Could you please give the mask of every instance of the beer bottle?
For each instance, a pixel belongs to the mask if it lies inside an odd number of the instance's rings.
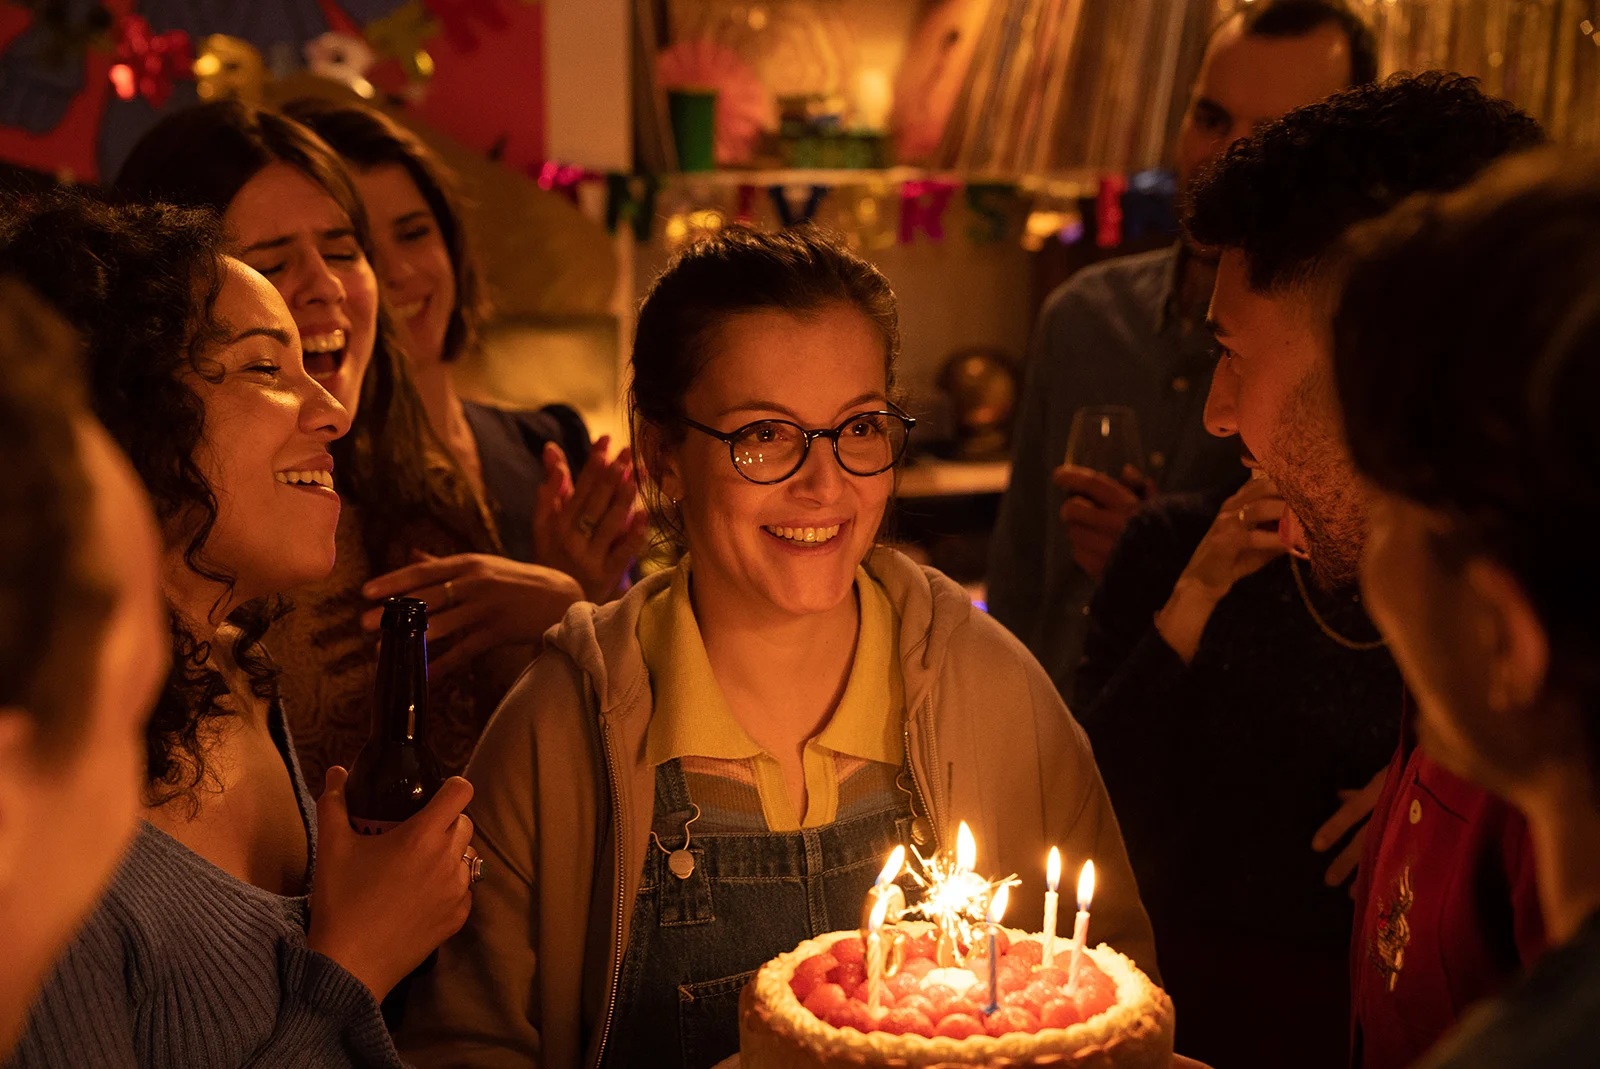
[[[379,834],[397,825],[423,808],[443,782],[438,763],[425,741],[427,705],[427,603],[416,598],[395,597],[386,601],[382,618],[371,733],[352,766],[346,787],[347,808],[353,828],[363,834]]]

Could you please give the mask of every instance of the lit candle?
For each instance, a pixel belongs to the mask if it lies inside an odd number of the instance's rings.
[[[898,921],[905,910],[905,899],[903,890],[894,882],[905,866],[906,848],[900,844],[891,853],[864,902],[860,927],[864,934],[869,927],[869,919],[880,898],[887,899],[886,916]]]
[[[958,933],[956,929],[956,914],[987,888],[987,882],[972,871],[976,863],[976,842],[969,825],[964,820],[959,823],[956,839],[956,869],[945,893],[949,899],[941,913],[940,932],[936,946],[936,966],[941,967],[952,967],[958,964]]]
[[[975,838],[967,822],[963,820],[958,825],[956,856],[958,868],[963,871],[971,871],[976,863],[976,847]]]
[[[879,887],[885,886],[895,880],[904,866],[907,849],[903,844],[896,846],[889,856],[875,883]]]
[[[987,912],[988,928],[989,1003],[985,1010],[985,1014],[993,1014],[998,1008],[998,954],[997,939],[999,924],[1008,903],[1010,885],[1002,884],[993,895]]]
[[[882,1011],[886,950],[886,941],[882,930],[889,903],[888,895],[879,895],[869,917],[866,944],[866,955],[868,990],[868,1011],[875,1019]]]
[[[977,850],[975,838],[967,824],[963,821],[959,824],[957,842],[957,864],[959,872],[956,886],[959,894],[967,901],[976,901],[989,896],[989,882],[974,871],[976,864]]]
[[[1093,860],[1085,862],[1080,875],[1077,897],[1078,910],[1076,914],[1068,979],[1069,986],[1075,986],[1082,955],[1085,947],[1089,914],[1088,910],[1092,899],[1095,883]]]
[[[1043,940],[1042,966],[1052,965],[1057,928],[1059,896],[1057,892],[1062,864],[1059,848],[1052,847],[1048,855],[1047,868],[1047,883],[1048,889],[1045,896],[1044,915],[1042,931]]]

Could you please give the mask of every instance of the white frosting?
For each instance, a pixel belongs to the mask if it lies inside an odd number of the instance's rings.
[[[979,977],[969,969],[950,967],[930,970],[924,980],[924,986],[931,986],[937,984],[947,986],[959,995],[968,991],[971,987],[979,982]]]
[[[879,1032],[863,1033],[852,1027],[836,1028],[804,1009],[789,984],[799,963],[829,949],[834,942],[857,935],[853,932],[836,932],[807,941],[765,964],[754,979],[756,1001],[770,1008],[769,1027],[797,1038],[825,1058],[853,1058],[875,1062],[895,1060],[911,1066],[948,1062],[976,1063],[1005,1059],[1025,1060],[1052,1053],[1070,1054],[1106,1044],[1127,1032],[1162,999],[1158,989],[1124,956],[1105,944],[1084,951],[1115,984],[1116,1002],[1102,1014],[1067,1028],[1042,1028],[1033,1033],[1016,1032],[996,1037],[980,1036],[959,1039]],[[1013,942],[1038,936],[1006,929]],[[904,926],[914,930],[932,927],[922,922],[910,922]]]

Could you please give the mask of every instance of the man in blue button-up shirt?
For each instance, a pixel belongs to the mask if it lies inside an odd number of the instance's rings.
[[[1089,599],[1110,549],[1150,486],[1177,491],[1207,489],[1243,477],[1237,442],[1212,439],[1201,423],[1213,362],[1211,337],[1203,322],[1215,272],[1214,261],[1180,244],[1166,250],[1115,259],[1082,271],[1050,295],[1035,332],[1014,438],[1013,471],[992,540],[988,584],[989,610],[1030,647],[1066,698],[1081,654]],[[1184,187],[1218,153],[1256,127],[1294,108],[1375,76],[1372,36],[1338,0],[1268,0],[1220,24],[1209,43],[1178,137],[1175,162]],[[1074,411],[1094,404],[1130,405],[1137,414],[1147,467],[1127,485],[1090,471],[1061,467]]]

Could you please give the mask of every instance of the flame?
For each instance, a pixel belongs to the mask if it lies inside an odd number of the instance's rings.
[[[1002,883],[994,893],[991,899],[987,913],[987,918],[990,923],[997,924],[1001,921],[1008,904],[1009,899],[1010,885]]]
[[[889,895],[878,895],[875,902],[869,918],[869,930],[874,932],[881,928],[885,921],[889,905]]]
[[[1047,883],[1049,892],[1056,892],[1058,888],[1062,865],[1061,855],[1058,848],[1052,847],[1049,853],[1047,865]]]
[[[1095,872],[1092,860],[1086,861],[1081,871],[1078,886],[1077,898],[1079,911],[1084,911],[1088,910],[1093,897],[1095,885]]]
[[[900,873],[904,867],[906,856],[906,847],[898,844],[887,860],[874,885],[881,887],[893,881]]]
[[[911,877],[923,890],[921,901],[904,912],[920,916],[938,926],[942,943],[949,946],[960,963],[977,938],[975,927],[986,921],[986,909],[994,907],[998,886],[1018,883],[1014,874],[1000,881],[987,880],[971,869],[976,857],[976,842],[968,825],[964,821],[959,825],[955,856],[939,852],[927,858],[913,849],[917,865],[908,867]],[[1003,910],[1005,898],[999,904]]]

